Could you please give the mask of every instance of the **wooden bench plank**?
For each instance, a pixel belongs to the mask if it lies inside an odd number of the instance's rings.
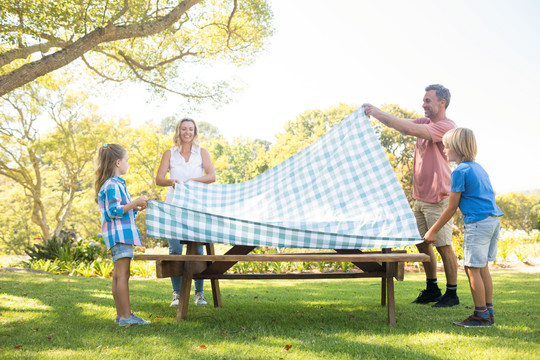
[[[242,280],[279,279],[323,279],[368,278],[379,278],[385,276],[385,272],[329,272],[325,273],[264,273],[256,274],[252,273],[246,274],[203,274],[193,275],[193,279],[232,279],[230,280],[238,279]]]
[[[329,254],[317,254],[313,255],[297,254],[257,254],[235,255],[164,255],[154,254],[134,255],[134,260],[156,260],[180,261],[195,262],[201,261],[232,262],[246,261],[253,262],[302,262],[306,261],[323,262],[422,262],[429,261],[429,256],[425,254],[392,253],[382,254],[379,253],[343,254],[327,253]]]

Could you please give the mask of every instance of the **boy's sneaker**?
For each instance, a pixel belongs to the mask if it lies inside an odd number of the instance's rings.
[[[457,295],[451,296],[444,294],[437,303],[431,306],[435,308],[444,307],[448,307],[459,306],[460,304],[459,299]]]
[[[179,293],[173,292],[173,299],[170,305],[172,307],[178,307],[179,303]]]
[[[476,311],[474,314],[468,317],[468,318],[461,322],[454,322],[453,324],[458,326],[467,327],[491,327],[492,325],[491,321],[489,319],[485,319],[476,315]]]
[[[207,305],[207,302],[205,298],[203,293],[201,292],[195,294],[195,300],[194,298],[195,305]]]
[[[152,322],[143,319],[133,314],[130,317],[130,318],[122,320],[119,320],[119,326],[136,325],[146,325],[151,323]]]
[[[430,290],[426,289],[421,291],[420,295],[411,303],[423,304],[427,304],[431,302],[435,302],[440,300],[442,296],[441,290],[438,288],[435,290]]]
[[[493,326],[494,322],[494,315],[490,313],[489,318],[490,316],[490,322]]]

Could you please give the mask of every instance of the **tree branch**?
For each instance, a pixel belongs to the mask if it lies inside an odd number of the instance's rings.
[[[64,48],[72,43],[72,41],[51,41],[46,43],[33,45],[22,48],[13,49],[0,54],[0,68],[8,64],[17,59],[22,59],[26,58],[32,54],[36,52],[46,53],[52,48]]]
[[[230,47],[230,40],[233,32],[231,30],[231,25],[233,17],[236,12],[237,8],[238,5],[237,0],[234,0],[234,4],[233,9],[229,17],[227,24],[227,31],[228,35],[227,40],[227,47]]]
[[[119,51],[119,55],[120,55],[125,59],[126,63],[128,63],[142,70],[147,71],[153,70],[159,67],[183,58],[186,56],[195,56],[198,54],[196,53],[190,52],[186,52],[174,57],[158,63],[152,66],[146,66],[141,64],[129,56],[124,53],[123,51]]]
[[[122,80],[118,79],[114,79],[100,72],[95,68],[89,64],[84,55],[82,55],[81,58],[87,67],[94,72],[99,76],[111,81],[118,82],[122,82]]]
[[[195,98],[202,99],[206,99],[210,98],[210,99],[214,97],[214,95],[197,95],[184,93],[173,90],[166,87],[160,84],[158,84],[145,78],[140,74],[137,71],[137,70],[133,64],[127,59],[126,58],[126,63],[130,68],[138,79],[141,81],[156,87],[158,87],[170,92],[178,94],[185,97]]]
[[[128,39],[131,38],[144,37],[156,34],[171,26],[180,19],[182,15],[192,7],[203,0],[184,0],[166,15],[153,22],[141,24],[119,25],[109,24],[105,27],[96,29],[59,51],[35,61],[24,65],[19,68],[4,75],[0,76],[0,96],[1,96],[52,71],[56,70],[72,62],[102,43]]]

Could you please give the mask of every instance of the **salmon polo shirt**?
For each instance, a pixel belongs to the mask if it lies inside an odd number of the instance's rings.
[[[445,198],[449,197],[451,180],[451,170],[448,161],[444,152],[444,146],[442,142],[442,138],[446,132],[456,127],[456,124],[451,120],[446,118],[435,123],[428,118],[419,118],[412,121],[417,124],[425,124],[427,129],[431,136],[432,140],[428,140],[418,137],[415,148],[413,172],[413,198],[424,202],[433,203],[437,203]]]

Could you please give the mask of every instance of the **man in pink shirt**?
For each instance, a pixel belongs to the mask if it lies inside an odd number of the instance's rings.
[[[365,112],[368,116],[373,116],[387,126],[395,129],[404,134],[417,137],[415,149],[413,175],[413,184],[414,212],[420,234],[423,238],[428,230],[438,219],[447,206],[450,192],[450,176],[451,172],[448,161],[443,151],[442,137],[449,130],[456,127],[455,123],[446,117],[446,110],[450,101],[450,91],[443,86],[437,84],[426,87],[423,102],[425,117],[413,120],[398,118],[377,108],[370,104],[363,104]],[[413,302],[423,304],[436,302],[432,307],[447,307],[459,305],[459,300],[456,293],[457,287],[457,259],[452,247],[452,221],[450,220],[440,231],[434,244],[442,259],[446,276],[447,284],[446,292],[443,296],[437,284],[437,261],[432,245],[425,242],[417,245],[419,251],[430,256],[430,262],[423,263],[427,280],[427,286]]]

